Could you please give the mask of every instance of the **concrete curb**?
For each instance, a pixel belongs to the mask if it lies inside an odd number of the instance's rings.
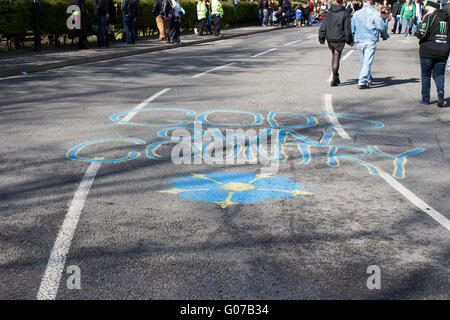
[[[130,56],[153,52],[163,51],[181,47],[185,47],[205,43],[219,41],[227,39],[236,38],[250,35],[287,29],[288,28],[293,28],[289,26],[287,27],[279,27],[268,29],[263,28],[260,30],[242,33],[243,34],[228,35],[224,35],[221,37],[217,37],[192,41],[187,43],[183,43],[150,48],[131,50],[133,51],[113,52],[104,55],[71,59],[64,61],[39,65],[33,65],[21,68],[20,72],[18,69],[0,71],[0,78],[20,75],[24,72],[28,73],[32,73],[56,69],[65,67],[110,60]]]

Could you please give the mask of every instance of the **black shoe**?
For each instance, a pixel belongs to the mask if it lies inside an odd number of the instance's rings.
[[[392,29],[391,31],[394,35],[395,34],[395,30]]]
[[[362,84],[364,85],[358,85],[358,89],[369,89],[370,87],[366,84]]]
[[[330,84],[330,86],[334,87],[339,85],[338,84],[338,83],[336,79],[334,77]]]
[[[438,93],[438,104],[437,102],[438,107],[444,107],[444,93],[440,93],[439,95]]]
[[[339,74],[337,74],[335,78],[336,83],[339,85],[341,82],[339,78]]]
[[[369,81],[365,84],[369,87],[372,86],[372,82],[370,81]]]

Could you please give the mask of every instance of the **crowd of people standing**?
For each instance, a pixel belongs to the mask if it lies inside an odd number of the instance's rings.
[[[96,30],[98,48],[108,47],[110,42],[114,36],[114,28],[118,14],[118,10],[122,10],[122,20],[123,26],[122,39],[128,45],[134,45],[137,37],[137,27],[139,18],[143,15],[143,12],[140,0],[123,0],[119,7],[117,1],[109,0],[93,0],[94,12],[97,22],[95,26]],[[185,9],[181,7],[179,0],[154,0],[152,14],[154,15],[159,34],[158,40],[170,43],[180,43],[180,37],[181,15],[185,14]],[[219,0],[197,0],[194,5],[194,31],[197,36],[212,34],[219,37],[221,36],[220,31],[224,12],[221,4]],[[72,3],[80,8],[80,12],[74,12],[76,16],[81,17],[81,27],[72,37],[79,37],[79,49],[88,49],[89,47],[87,40],[90,28],[88,18],[89,17],[88,10],[85,0],[72,0]]]

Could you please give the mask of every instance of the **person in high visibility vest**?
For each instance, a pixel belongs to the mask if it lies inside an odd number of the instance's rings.
[[[198,35],[201,36],[203,35],[204,27],[205,29],[206,18],[207,8],[205,2],[205,0],[200,0],[197,5],[197,17],[199,22],[198,23]]]
[[[216,36],[220,36],[221,21],[223,16],[223,8],[219,0],[211,0],[211,11],[212,19],[214,26],[214,35]]]

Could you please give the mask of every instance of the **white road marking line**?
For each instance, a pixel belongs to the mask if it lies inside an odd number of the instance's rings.
[[[342,60],[346,60],[355,50],[352,50],[348,52],[342,59]]]
[[[166,92],[170,90],[170,88],[166,88],[153,95],[144,101],[134,108],[135,111],[131,112],[121,120],[124,122],[128,122],[142,109],[148,105],[148,103],[149,103],[157,98]]]
[[[340,136],[344,139],[346,139],[351,140],[350,136],[345,131],[340,124],[335,114],[332,104],[332,95],[330,94],[325,94],[325,107],[327,115],[331,123],[333,124],[334,128]]]
[[[97,173],[101,165],[101,162],[92,162],[85,174],[73,198],[70,206],[55,242],[43,277],[37,295],[37,300],[54,300],[56,297],[59,285],[70,247],[76,228],[88,194]],[[101,160],[102,158],[96,159]]]
[[[303,40],[301,40],[300,38],[300,40],[296,40],[285,44],[282,46],[288,46],[292,44],[297,43]]]
[[[250,57],[254,58],[260,56],[273,51],[277,50],[277,48],[273,48],[271,49],[266,51],[252,56]]]
[[[450,221],[436,210],[434,209],[418,197],[415,194],[405,187],[393,177],[382,170],[378,168],[379,172],[379,175],[390,185],[399,192],[412,203],[417,207],[427,214],[436,221],[449,231],[450,231]]]
[[[231,62],[233,63],[229,63],[222,66],[216,67],[207,71],[200,73],[191,77],[196,78],[197,78],[204,75],[209,73],[223,68],[234,64],[237,62]]]
[[[313,34],[306,37],[307,38],[309,39],[316,36],[316,34]]]

